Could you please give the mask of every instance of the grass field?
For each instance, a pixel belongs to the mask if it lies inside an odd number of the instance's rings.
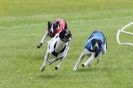
[[[133,88],[133,80],[132,82],[133,77],[132,72],[133,74],[133,47],[127,46],[119,46],[116,41],[116,34],[117,30],[126,24],[133,21],[133,0],[70,0],[72,1],[66,0],[7,0],[0,0],[0,61],[0,88],[56,88],[54,87],[63,88]],[[44,28],[47,28],[47,20],[53,20],[58,17],[62,17],[67,21],[69,28],[73,35],[73,37],[68,56],[66,58],[62,64],[60,69],[57,71],[54,70],[54,64],[47,67],[45,71],[41,73],[39,70],[42,63],[44,54],[46,49],[46,44],[40,49],[36,49],[36,45],[40,40],[43,34]],[[104,32],[107,38],[108,42],[108,50],[106,54],[102,58],[98,65],[95,60],[90,69],[86,68],[82,68],[80,64],[78,71],[72,71],[72,69],[84,47],[84,45],[89,35],[96,29],[99,29]],[[124,36],[124,39],[129,39],[129,36]],[[131,37],[129,41],[133,41],[133,37]],[[133,32],[133,29],[128,29],[132,32]],[[87,59],[86,57],[84,61]]]

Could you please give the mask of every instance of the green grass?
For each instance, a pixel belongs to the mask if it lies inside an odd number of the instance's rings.
[[[133,54],[133,47],[127,46],[119,46],[116,41],[116,35],[117,29],[121,28],[126,24],[132,21],[133,17],[133,0],[113,0],[109,1],[107,0],[70,0],[72,1],[64,0],[26,0],[28,1],[20,0],[0,0],[0,15],[1,13],[0,22],[0,88],[56,88],[54,87],[63,88],[133,88],[133,81],[132,83],[133,76],[133,66],[132,62]],[[40,49],[35,48],[36,45],[40,40],[43,34],[44,28],[47,28],[47,20],[53,20],[58,17],[62,17],[67,21],[69,28],[73,35],[73,37],[68,55],[64,61],[61,65],[61,68],[57,71],[54,70],[54,64],[47,67],[45,71],[41,73],[39,69],[42,63],[44,54],[46,49],[46,44]],[[108,42],[108,49],[107,53],[103,56],[99,64],[96,64],[95,60],[90,69],[79,66],[79,70],[75,72],[72,69],[78,58],[83,49],[85,43],[89,35],[96,29],[99,29],[104,32],[107,38]],[[129,38],[128,36],[125,36],[124,39]],[[133,39],[131,36],[131,42]],[[84,61],[87,59],[86,57]],[[132,31],[132,29],[129,30]]]

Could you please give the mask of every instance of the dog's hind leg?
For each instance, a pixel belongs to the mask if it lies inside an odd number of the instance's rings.
[[[60,59],[55,59],[51,61],[48,63],[50,65],[55,62],[59,60]]]
[[[94,59],[94,53],[92,53],[88,60],[84,63],[82,65],[83,67],[88,66],[91,64]]]
[[[48,58],[50,54],[47,50],[45,57],[44,56],[44,61],[40,69],[41,72],[44,71],[45,68],[48,60]]]
[[[103,54],[107,52],[107,41],[103,46],[103,53],[102,51]]]
[[[64,58],[60,59],[58,59],[59,61],[57,65],[55,66],[55,70],[58,70]]]

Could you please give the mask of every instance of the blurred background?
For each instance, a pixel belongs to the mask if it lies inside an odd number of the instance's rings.
[[[133,77],[132,72],[133,74],[133,47],[127,46],[120,46],[116,41],[116,36],[117,30],[121,28],[125,25],[133,21],[133,0],[0,0],[0,88],[56,88],[54,87],[63,88],[133,88],[133,83],[132,81]],[[41,73],[39,70],[42,63],[43,59],[47,46],[45,43],[41,49],[37,49],[36,46],[40,41],[44,33],[47,28],[47,23],[50,19],[50,21],[54,21],[58,17],[65,19],[68,25],[68,29],[72,32],[72,36],[73,36],[68,55],[62,64],[60,70],[56,71],[54,69],[55,64],[47,67],[45,71]],[[83,68],[79,64],[79,70],[75,72],[71,71],[84,47],[85,43],[89,36],[94,30],[98,30],[102,31],[105,35],[107,39],[108,43],[108,50],[106,54],[102,56],[99,65],[94,61],[91,68]],[[133,37],[128,35],[123,34],[120,38],[124,41],[131,42],[133,43]],[[125,30],[133,32],[133,26]],[[87,56],[83,61],[83,62],[87,60]]]

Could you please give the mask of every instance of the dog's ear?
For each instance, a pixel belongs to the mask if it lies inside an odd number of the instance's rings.
[[[52,24],[51,23],[51,21],[48,21],[48,25]]]
[[[70,29],[68,32],[68,34],[72,39],[72,35]]]
[[[55,23],[59,25],[59,21],[58,21]]]
[[[66,30],[64,30],[60,32],[59,35],[60,38],[63,39],[66,33]]]
[[[50,29],[52,23],[49,21],[48,22],[48,29]]]

